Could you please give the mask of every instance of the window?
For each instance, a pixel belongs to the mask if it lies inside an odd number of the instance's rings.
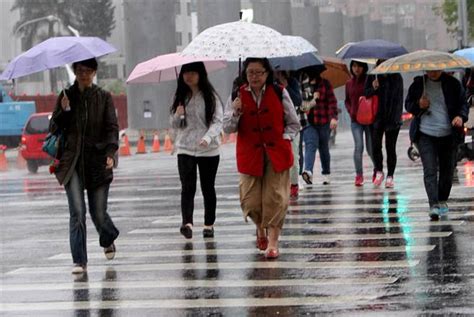
[[[188,43],[192,41],[192,33],[188,33]]]
[[[181,4],[179,0],[177,0],[175,3],[175,11],[176,15],[180,15],[181,13]]]
[[[177,46],[181,46],[182,44],[182,36],[181,32],[176,32],[176,44]]]
[[[187,15],[190,16],[191,14],[191,3],[189,2],[186,4],[187,8]]]

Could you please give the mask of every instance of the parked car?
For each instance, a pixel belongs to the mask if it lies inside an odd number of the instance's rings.
[[[40,165],[48,165],[52,159],[49,155],[42,151],[43,142],[48,133],[49,121],[52,114],[51,112],[46,112],[42,113],[36,113],[31,115],[28,119],[23,129],[23,132],[21,138],[21,143],[20,152],[25,161],[26,159],[28,171],[32,173],[36,173]]]

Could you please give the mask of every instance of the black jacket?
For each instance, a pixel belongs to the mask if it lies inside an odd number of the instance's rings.
[[[456,116],[460,116],[465,123],[468,118],[468,109],[465,92],[460,82],[455,78],[444,73],[440,77],[443,94],[447,108],[450,121],[452,121]],[[421,114],[422,111],[419,106],[418,102],[423,93],[424,87],[424,81],[429,79],[426,77],[419,76],[414,78],[414,82],[410,86],[405,102],[405,109],[416,117]],[[453,128],[453,132],[457,139],[462,138],[463,135],[462,128]]]
[[[113,177],[112,169],[106,169],[106,157],[113,157],[118,148],[118,124],[114,105],[110,93],[94,85],[81,93],[76,83],[65,92],[70,101],[71,110],[66,112],[62,110],[61,103],[63,92],[59,95],[50,124],[50,132],[55,132],[59,129],[63,133],[65,140],[63,147],[58,150],[59,165],[55,173],[60,184],[67,184],[75,168],[84,183],[86,189],[92,189],[112,181]]]
[[[373,125],[375,129],[394,130],[399,129],[402,124],[402,120],[401,118],[403,111],[403,80],[400,74],[390,74],[388,75],[378,75],[379,87],[376,91],[372,85],[372,83],[376,77],[373,75],[368,76],[365,85],[365,96],[369,97],[375,95],[377,95],[379,99],[379,105],[377,114]]]

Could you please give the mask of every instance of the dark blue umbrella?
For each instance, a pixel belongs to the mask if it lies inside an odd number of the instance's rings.
[[[337,57],[344,59],[361,58],[390,59],[389,58],[400,56],[409,52],[400,44],[378,39],[371,39],[358,42],[350,43],[346,45],[337,53]]]
[[[298,56],[294,56],[273,58],[269,58],[270,64],[274,70],[296,70],[310,66],[320,65],[324,65],[324,61],[317,55],[313,52],[309,52]]]

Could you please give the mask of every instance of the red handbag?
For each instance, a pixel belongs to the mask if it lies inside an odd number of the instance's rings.
[[[359,99],[359,103],[357,112],[356,116],[356,120],[359,124],[366,125],[372,124],[375,120],[377,114],[379,101],[377,95],[369,97],[361,96]]]

